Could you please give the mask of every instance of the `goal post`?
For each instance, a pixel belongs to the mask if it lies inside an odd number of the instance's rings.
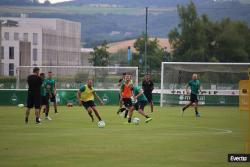
[[[201,82],[202,89],[202,93],[198,97],[200,104],[211,105],[238,105],[239,89],[239,81],[242,80],[248,79],[248,70],[250,66],[250,63],[217,63],[195,62],[162,62],[161,73],[160,104],[162,108],[165,105],[183,105],[189,102],[189,97],[186,93],[185,88],[193,73],[198,73],[198,78]]]
[[[53,77],[56,81],[57,85],[57,89],[65,89],[70,90],[79,89],[80,85],[85,83],[89,79],[93,79],[94,86],[98,91],[98,89],[107,90],[118,90],[118,82],[121,77],[123,73],[128,73],[130,74],[135,85],[138,85],[138,67],[131,67],[109,66],[21,66],[17,67],[16,86],[17,89],[27,89],[27,82],[26,80],[28,75],[32,73],[33,68],[36,67],[40,68],[40,72],[44,72],[47,77],[47,74],[50,70],[53,74]]]

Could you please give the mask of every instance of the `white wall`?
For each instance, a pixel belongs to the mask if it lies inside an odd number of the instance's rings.
[[[2,59],[2,63],[4,64],[4,75],[7,76],[9,75],[9,63],[14,63],[14,68],[18,67],[19,63],[19,41],[7,41],[3,40],[2,43],[3,48],[4,46],[4,51],[3,56],[4,54],[4,59]],[[9,59],[9,47],[14,47],[14,59]],[[14,75],[16,75],[16,71],[14,69]]]
[[[19,41],[23,41],[24,39],[24,33],[28,33],[28,42],[32,43],[31,44],[31,65],[37,64],[38,65],[42,65],[42,29],[37,28],[33,28],[13,27],[2,27],[2,45],[4,48],[4,58],[3,63],[7,63],[5,64],[11,63],[15,63],[15,67],[18,67],[19,65],[20,50],[19,47]],[[10,46],[14,46],[14,60],[9,60],[9,48]],[[33,42],[33,33],[37,33],[38,34],[38,38],[37,45],[34,45]],[[33,49],[36,48],[37,50],[37,61],[33,61]],[[19,40],[14,40],[14,33],[19,33]],[[9,32],[9,40],[6,40],[4,37],[5,32]],[[5,74],[6,76],[9,72],[9,70],[7,70],[8,65],[5,65],[4,75]]]

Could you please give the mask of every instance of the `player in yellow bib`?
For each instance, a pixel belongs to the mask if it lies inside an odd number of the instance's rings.
[[[102,105],[104,104],[97,94],[96,95],[95,91],[93,87],[93,83],[92,80],[88,80],[86,85],[80,87],[80,89],[78,91],[77,95],[79,102],[79,104],[84,106],[84,107],[87,111],[92,120],[92,122],[94,122],[94,118],[92,114],[92,110],[94,112],[99,121],[101,121],[102,120],[94,102],[94,99],[97,98],[97,99],[100,103]]]

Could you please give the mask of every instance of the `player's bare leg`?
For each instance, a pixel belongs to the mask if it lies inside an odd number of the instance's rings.
[[[123,106],[123,102],[121,98],[119,101],[119,107],[117,111],[117,115],[118,114],[123,112],[125,108]]]
[[[39,121],[41,121],[41,113],[44,108],[45,110],[46,105],[43,109],[43,107],[42,105],[39,111]]]
[[[48,103],[45,107],[45,118],[48,120],[52,120],[49,116],[49,109],[50,107]]]
[[[129,109],[127,108],[125,108],[124,118],[127,118],[129,111]]]
[[[59,113],[57,111],[57,104],[58,103],[54,102],[54,107],[55,113]]]
[[[182,110],[184,111],[193,104],[193,102],[189,102],[186,106],[184,106]]]
[[[41,109],[39,111],[39,117],[41,114],[42,106]]]
[[[93,106],[92,108],[95,114],[99,121],[101,121],[102,120],[98,111],[96,108],[96,107]]]
[[[128,123],[131,123],[132,118],[133,114],[134,107],[131,107],[129,108],[128,117],[129,115],[128,119]]]
[[[145,122],[147,123],[153,119],[147,115],[142,109],[138,109],[138,112],[147,119],[146,120]]]
[[[87,110],[88,114],[91,118],[92,122],[94,122],[94,117],[93,116],[91,107],[90,106]]]
[[[196,117],[200,117],[198,110],[198,102],[193,103],[196,105],[194,105],[195,107],[195,111]]]
[[[41,107],[39,111],[39,121],[41,121],[41,111],[43,107]]]
[[[35,109],[36,123],[39,124],[40,122],[39,118],[40,120],[40,113],[39,115],[40,109]]]
[[[142,116],[147,117],[147,113],[146,115],[145,112],[141,109],[138,110],[138,111]]]
[[[50,106],[48,105],[46,105],[45,109],[45,113],[49,113],[49,110]]]
[[[151,108],[151,112],[153,112],[153,109],[154,105],[152,101],[150,103]]]
[[[30,112],[30,108],[28,108],[26,109],[25,120],[26,125],[28,122]]]
[[[187,105],[182,108],[182,115],[183,117],[184,112],[188,107],[192,106],[193,102],[190,101]]]

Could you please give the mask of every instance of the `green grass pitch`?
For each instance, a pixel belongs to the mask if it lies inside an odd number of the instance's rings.
[[[195,119],[193,108],[186,110],[183,119],[180,114],[181,107],[155,107],[155,112],[151,114],[153,121],[147,124],[145,123],[143,118],[135,112],[135,116],[140,118],[141,121],[139,125],[125,125],[126,120],[116,114],[117,107],[113,106],[98,106],[102,117],[106,123],[106,127],[102,129],[97,127],[97,123],[92,123],[85,110],[80,107],[66,108],[68,107],[59,107],[59,114],[55,114],[51,112],[52,121],[43,120],[41,125],[34,125],[34,112],[31,113],[30,121],[28,125],[24,124],[24,108],[2,106],[0,109],[0,166],[3,167],[107,167],[209,167],[246,166],[250,164],[231,164],[227,162],[227,153],[243,153],[244,149],[243,134],[244,130],[241,127],[241,113],[237,111],[237,107],[201,107],[200,111],[202,118]],[[145,111],[149,111],[148,105]]]

